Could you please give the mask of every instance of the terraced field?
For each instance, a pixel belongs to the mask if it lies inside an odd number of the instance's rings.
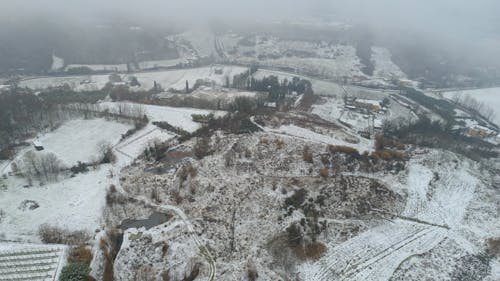
[[[9,244],[5,247],[0,243],[0,281],[51,281],[55,280],[57,273],[60,268],[63,257],[64,248],[59,246],[27,245],[23,244],[16,245],[14,244]]]

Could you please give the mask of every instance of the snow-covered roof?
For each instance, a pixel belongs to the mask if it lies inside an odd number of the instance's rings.
[[[41,141],[39,140],[34,140],[33,143],[34,146],[37,147],[43,147],[43,145]]]
[[[356,99],[357,104],[358,103],[369,104],[376,106],[380,106],[380,102],[375,100],[363,99]]]

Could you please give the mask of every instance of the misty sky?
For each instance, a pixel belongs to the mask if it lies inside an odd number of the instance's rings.
[[[460,47],[473,49],[465,45],[485,46],[488,53],[495,53],[500,46],[500,0],[495,0],[1,0],[0,17],[14,22],[20,19],[28,19],[43,15],[55,21],[61,17],[67,20],[91,20],[126,19],[139,24],[149,21],[158,24],[175,22],[203,24],[208,20],[218,19],[223,21],[240,20],[249,21],[267,19],[277,20],[326,16],[330,16],[335,20],[355,24],[361,23],[374,29],[384,31],[389,34],[394,30],[398,32],[417,32],[425,35],[433,40],[446,42],[450,48]]]
[[[405,28],[424,29],[434,28],[440,30],[464,29],[488,31],[492,30],[499,31],[500,22],[497,18],[500,11],[500,1],[494,0],[1,0],[0,14],[4,17],[8,15],[15,18],[28,17],[41,13],[47,13],[85,18],[115,15],[140,19],[167,19],[178,18],[189,21],[198,19],[215,18],[223,19],[227,17],[251,19],[256,18],[269,18],[306,17],[321,14],[333,14],[346,21],[361,22],[378,25],[399,25]]]

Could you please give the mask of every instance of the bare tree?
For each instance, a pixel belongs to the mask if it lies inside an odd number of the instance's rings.
[[[60,172],[62,170],[63,166],[61,162],[54,153],[50,153],[38,154],[32,151],[28,151],[24,156],[21,163],[16,164],[21,172],[28,178],[33,178],[41,181],[44,180],[46,181],[57,180]]]

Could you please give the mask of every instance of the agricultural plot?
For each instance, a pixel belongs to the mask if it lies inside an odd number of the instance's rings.
[[[65,165],[70,166],[75,165],[78,161],[85,162],[90,162],[98,158],[100,145],[107,144],[113,145],[119,142],[122,134],[132,127],[131,125],[115,122],[107,121],[103,119],[93,119],[89,120],[73,120],[66,122],[60,127],[54,131],[44,135],[41,135],[39,139],[42,143],[45,151],[54,153]]]
[[[0,281],[50,281],[57,280],[56,277],[62,266],[64,254],[64,247],[60,246],[49,246],[26,244],[21,244],[7,243],[5,244],[0,244]]]
[[[167,122],[175,127],[179,127],[189,132],[193,132],[202,126],[192,120],[192,114],[199,114],[206,115],[212,113],[217,116],[221,116],[225,114],[224,112],[220,111],[214,111],[197,109],[189,108],[177,108],[164,106],[148,105],[139,105],[144,108],[145,113],[150,121],[162,121]],[[120,104],[127,104],[131,105],[134,103],[124,102],[104,102],[99,104],[104,108],[108,108],[112,112],[116,112]]]
[[[186,86],[186,81],[188,81],[190,87],[194,86],[195,82],[199,79],[206,81],[212,81],[217,85],[221,86],[226,84],[226,78],[229,78],[231,83],[233,76],[247,71],[248,69],[244,67],[232,66],[221,66],[222,74],[215,74],[215,67],[204,67],[188,69],[172,70],[168,71],[150,72],[139,73],[132,75],[136,77],[141,85],[138,89],[147,90],[153,88],[155,82],[164,89],[167,90],[171,88],[178,90],[183,90]]]
[[[122,81],[129,81],[130,76],[135,76],[140,84],[140,86],[131,88],[135,90],[149,90],[153,88],[155,83],[159,86],[166,90],[172,88],[178,90],[183,90],[186,86],[186,80],[192,88],[198,79],[211,82],[217,85],[221,86],[225,85],[228,78],[231,84],[233,76],[249,70],[245,67],[233,66],[221,66],[219,67],[207,67],[149,72],[142,72],[129,75],[121,75]],[[29,88],[35,90],[40,90],[52,87],[61,87],[66,85],[76,91],[89,91],[102,89],[109,82],[109,75],[101,74],[103,75],[82,75],[72,76],[50,77],[30,78],[20,81],[19,86]],[[215,68],[223,69],[221,74],[215,73]]]
[[[26,87],[33,90],[41,90],[46,89],[52,87],[61,87],[67,85],[72,89],[76,91],[89,91],[102,89],[109,81],[109,75],[79,75],[77,76],[69,76],[51,77],[29,78],[20,81],[19,86],[22,87]]]
[[[72,69],[79,68],[87,68],[93,71],[101,71],[118,72],[122,72],[127,71],[127,64],[113,64],[109,65],[99,64],[71,64],[66,66],[65,71],[68,71]]]

